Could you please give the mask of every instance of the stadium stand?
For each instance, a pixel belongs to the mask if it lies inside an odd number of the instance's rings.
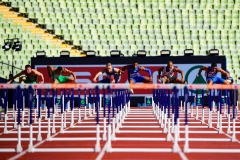
[[[147,56],[152,56],[159,55],[161,50],[165,49],[170,50],[172,56],[184,55],[184,49],[194,49],[194,55],[206,55],[206,51],[215,48],[219,50],[219,54],[227,56],[227,68],[230,72],[233,78],[237,80],[237,73],[239,73],[240,38],[239,21],[240,0],[148,0],[68,0],[2,0],[14,9],[18,8],[22,15],[26,14],[28,18],[34,22],[35,19],[40,26],[46,26],[46,30],[53,31],[58,38],[62,38],[71,45],[76,46],[81,46],[83,50],[96,50],[100,56],[109,56],[111,50],[120,50],[126,56],[131,56],[139,50],[147,50]],[[59,52],[62,48],[58,46],[56,51],[53,45],[46,41],[47,38],[39,38],[18,25],[14,25],[9,16],[1,19],[2,28],[1,31],[1,44],[3,39],[14,34],[15,35],[21,35],[24,43],[23,52],[27,60],[34,55],[36,49],[46,50],[48,56],[58,56]]]

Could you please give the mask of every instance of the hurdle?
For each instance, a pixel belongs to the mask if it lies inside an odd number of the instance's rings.
[[[47,117],[47,141],[96,141],[95,145],[91,148],[68,148],[64,149],[58,148],[33,148],[32,141],[36,139],[32,136],[34,132],[41,136],[45,132],[41,131],[42,126],[41,117],[41,105],[42,101],[41,96],[41,87],[37,88],[37,98],[36,107],[32,105],[33,95],[29,94],[29,114],[28,119],[30,123],[23,126],[30,129],[28,130],[29,138],[21,138],[21,134],[17,140],[15,137],[14,141],[18,141],[17,149],[15,148],[8,148],[9,152],[21,152],[21,141],[29,141],[28,152],[98,152],[101,150],[99,142],[105,139],[100,137],[100,133],[105,133],[108,138],[106,143],[108,144],[107,151],[108,152],[179,152],[180,150],[178,143],[185,140],[184,152],[207,152],[203,149],[191,148],[188,144],[189,141],[202,141],[202,140],[215,142],[219,141],[223,141],[227,142],[232,141],[236,141],[236,134],[237,122],[235,121],[237,113],[236,100],[233,96],[233,106],[231,107],[230,103],[226,103],[228,117],[224,118],[228,121],[223,122],[222,109],[220,98],[222,98],[222,92],[219,92],[216,103],[217,109],[219,112],[219,118],[216,122],[212,121],[218,118],[212,117],[218,113],[211,115],[208,113],[214,105],[210,99],[209,109],[204,109],[204,105],[202,105],[203,110],[203,114],[210,117],[209,122],[204,121],[203,125],[208,124],[205,126],[200,126],[199,128],[206,128],[210,125],[210,123],[219,125],[218,129],[229,128],[229,132],[233,134],[231,138],[189,138],[188,134],[199,133],[199,131],[189,131],[189,128],[198,128],[189,120],[196,120],[194,116],[197,116],[197,108],[195,109],[191,105],[191,110],[185,105],[192,101],[196,102],[197,96],[190,99],[189,93],[188,88],[192,89],[193,86],[186,85],[173,87],[173,85],[156,86],[148,87],[156,89],[152,98],[154,107],[146,110],[147,115],[153,115],[153,118],[157,121],[151,124],[157,124],[156,126],[146,125],[141,126],[141,128],[158,128],[160,129],[155,131],[147,130],[139,130],[135,131],[127,130],[122,130],[122,128],[135,128],[132,126],[122,125],[136,122],[125,122],[125,120],[138,118],[129,118],[128,116],[137,115],[144,118],[143,111],[136,109],[130,109],[130,99],[129,92],[126,93],[127,85],[120,84],[119,88],[115,88],[119,85],[100,85],[85,86],[87,89],[91,89],[91,95],[90,97],[94,99],[93,101],[89,100],[90,104],[95,104],[95,110],[90,109],[92,113],[91,120],[96,119],[95,125],[90,128],[96,129],[89,132],[76,132],[72,131],[70,132],[64,129],[64,122],[74,128],[84,128],[85,121],[82,118],[81,126],[75,126],[74,121],[77,114],[77,123],[81,118],[81,114],[79,117],[79,102],[78,105],[78,111],[74,105],[74,89],[69,86],[64,86],[70,90],[67,94],[63,92],[61,97],[62,99],[61,108],[61,115],[55,117],[54,115],[56,112],[54,96],[55,98],[57,94],[50,96],[50,94],[47,95],[46,99]],[[141,141],[173,141],[173,146],[170,148],[156,148],[152,149],[148,148],[116,148],[112,146],[111,141],[130,141],[132,140]],[[62,133],[95,133],[96,137],[76,137],[66,138],[52,137],[53,131],[49,128],[54,126],[56,118],[63,116],[67,119],[60,118],[61,121]],[[16,104],[17,115],[13,114],[17,117],[18,131],[14,133],[24,133],[21,129],[21,114],[28,113],[27,109],[24,109],[23,94],[18,94]],[[119,137],[114,133],[162,133],[167,136],[163,138],[143,138]],[[103,102],[103,112],[101,109],[101,97],[98,90],[103,89],[104,93],[106,88],[107,88],[107,97],[111,102],[106,107],[104,99]],[[35,119],[35,108],[37,109],[38,117],[37,125],[39,130],[36,132],[33,131],[34,126],[33,119]],[[28,87],[29,91],[33,85],[27,85],[25,86],[19,85],[18,93],[22,93],[24,88]],[[180,100],[179,96],[181,89],[185,90],[184,101]],[[68,107],[70,109],[69,113],[65,110],[67,98],[69,98]],[[201,124],[201,114],[200,112],[196,123]],[[184,111],[179,108],[179,103],[185,104]],[[217,130],[213,132],[203,131],[200,133],[213,133],[220,134]],[[239,151],[238,149],[233,149],[233,151],[226,150],[226,153],[231,153]],[[54,86],[48,87],[44,86],[47,90],[48,94]],[[104,119],[108,121],[104,132]],[[179,136],[180,133],[185,133],[185,138]],[[103,126],[100,126],[100,120],[103,120]],[[215,152],[216,149],[212,149],[208,152]],[[102,98],[106,97],[106,93],[105,92]],[[171,103],[172,97],[175,101]],[[225,126],[222,126],[224,123],[229,125]],[[170,90],[173,90],[172,94],[170,94]],[[17,87],[15,84],[11,87]],[[233,116],[233,120],[231,120],[231,115]],[[85,88],[83,84],[81,88]],[[160,128],[162,124],[164,128]],[[37,135],[37,139],[41,140]],[[230,97],[227,97],[227,102]],[[80,94],[78,91],[78,98]],[[53,101],[52,105],[49,103]],[[69,114],[69,120],[67,118]],[[186,120],[183,122],[180,120]],[[186,129],[184,131],[180,129]],[[62,86],[61,88],[65,90]]]

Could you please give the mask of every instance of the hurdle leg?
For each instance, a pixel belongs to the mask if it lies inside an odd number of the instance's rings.
[[[180,110],[184,109],[182,107],[182,99],[180,102]]]
[[[37,115],[36,110],[38,109],[34,109],[34,124],[38,123],[37,122],[36,113]]]
[[[15,111],[15,105],[13,104],[12,117],[15,118],[15,113],[14,115]],[[0,111],[1,113],[1,109]],[[0,120],[1,120],[1,119],[0,118]]]
[[[187,102],[183,102],[183,111],[185,114],[186,103]]]
[[[66,116],[67,112],[68,111],[64,110],[64,128],[66,128]]]
[[[172,138],[170,128],[170,118],[168,118],[168,129],[167,133],[168,131],[167,137],[167,141],[171,141],[171,136]]]
[[[32,128],[32,124],[30,124],[30,138],[28,148],[28,152],[34,152],[33,141],[33,137]]]
[[[93,114],[95,114],[95,103],[93,103]]]
[[[228,122],[227,134],[230,134],[231,133],[230,122],[230,114],[227,114]]]
[[[18,143],[16,149],[17,153],[22,152],[23,149],[21,145],[21,126],[19,123],[18,128]]]
[[[174,153],[179,152],[178,138],[176,137],[178,137],[177,133],[178,135],[177,131],[176,127],[177,129],[177,123],[175,126],[174,139],[173,152],[176,152]]]
[[[8,133],[7,126],[7,116],[6,118],[7,114],[5,114],[4,121],[4,134],[7,134]]]
[[[216,108],[215,101],[212,102],[213,106],[212,109],[214,113],[216,112]]]
[[[45,120],[49,119],[47,117],[47,111],[48,113],[47,109],[48,110],[46,106],[45,109]]]
[[[196,115],[195,120],[198,120],[198,106],[196,104]]]
[[[156,117],[158,121],[160,117],[159,116],[159,107],[156,105],[155,109],[156,107],[156,114],[154,114]]]
[[[91,117],[92,116],[91,109],[91,104],[89,102],[89,108],[88,106],[89,110],[88,109],[89,112],[89,116]]]
[[[215,128],[219,128],[219,121],[220,113],[218,109],[217,114],[217,127]]]
[[[164,106],[162,107],[161,116],[161,128],[165,127],[164,126],[163,119],[164,121]]]
[[[37,141],[42,141],[41,130],[41,118],[39,118],[38,123],[38,132]]]
[[[22,114],[22,127],[24,127],[24,123],[25,113],[25,109],[23,109]]]
[[[50,116],[48,119],[48,128],[47,141],[50,141],[51,140],[51,136],[50,125]]]
[[[85,104],[84,113],[84,118],[86,121],[87,117],[87,106]]]
[[[209,128],[212,128],[212,111],[209,111]]]
[[[98,123],[96,126],[96,141],[95,148],[95,152],[100,152],[101,148],[100,147],[100,126]]]
[[[226,103],[224,103],[224,114],[227,118],[228,114],[227,116],[227,110]]]
[[[162,132],[167,133],[167,129],[166,126],[168,122],[167,114],[165,112],[164,117],[165,115],[164,122],[164,131]]]
[[[13,128],[17,129],[17,111],[15,111],[14,114],[15,114],[14,119],[14,124]]]
[[[233,119],[233,128],[231,140],[233,142],[237,141],[236,136],[236,131],[235,124],[236,126],[235,122],[236,124],[235,120],[236,121],[234,117]]]
[[[112,140],[115,140],[115,118],[113,118],[112,121]]]
[[[193,117],[193,103],[191,106],[191,117]]]
[[[219,126],[219,132],[217,133],[222,134],[223,133],[222,128],[222,114],[220,114],[220,118],[219,121],[220,119]]]
[[[60,133],[64,133],[64,128],[63,117],[63,113],[61,113],[61,126]]]
[[[174,116],[176,115],[172,114],[172,128],[171,133],[174,133],[174,126],[175,128],[174,123]]]
[[[108,135],[107,148],[107,152],[112,152],[111,139],[111,125],[109,122],[108,127]]]
[[[104,124],[103,131],[103,140],[105,141],[107,139],[106,136],[106,117],[104,117],[103,120],[103,126]]]
[[[78,124],[82,123],[81,122],[81,110],[79,106],[78,113],[78,118],[79,116],[78,120]]]
[[[202,121],[201,122],[202,124],[205,123],[204,116],[204,106],[202,109]]]
[[[52,121],[52,134],[56,133],[55,124],[55,119],[56,115],[54,111],[52,118],[53,116]]]
[[[188,126],[186,123],[185,128],[185,141],[184,148],[184,152],[187,153],[189,152],[189,148],[188,137]]]
[[[71,123],[70,127],[73,127],[74,125],[74,106],[73,109],[71,111]]]

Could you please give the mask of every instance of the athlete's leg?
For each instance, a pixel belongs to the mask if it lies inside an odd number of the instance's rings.
[[[213,84],[221,84],[230,85],[230,84],[229,80],[225,80],[219,77],[215,77],[213,80]]]
[[[26,81],[26,77],[20,77],[19,79],[19,83],[23,83],[22,82]]]
[[[161,83],[165,84],[170,83],[170,81],[168,77],[166,76],[163,77],[163,82]]]
[[[110,79],[108,78],[104,78],[106,79],[103,79],[97,82],[98,83],[110,83]]]
[[[143,83],[152,83],[152,78],[145,76],[144,75]]]
[[[179,84],[187,84],[187,82],[186,81],[179,78],[175,78],[177,79],[172,83]]]
[[[136,77],[134,78],[130,78],[129,81],[130,85],[137,83],[136,82]],[[130,86],[129,91],[132,93],[134,93],[132,88]]]
[[[58,84],[59,83],[57,79],[53,79],[55,80],[51,83],[55,84]]]
[[[76,80],[72,77],[67,77],[67,81],[71,83],[76,83]]]

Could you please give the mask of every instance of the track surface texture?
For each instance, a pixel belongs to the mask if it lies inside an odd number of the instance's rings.
[[[34,148],[39,149],[49,148],[49,153],[48,151],[28,153],[28,149],[29,141],[22,139],[21,144],[23,151],[19,153],[15,152],[0,152],[0,160],[11,159],[18,159],[22,160],[31,159],[90,159],[143,159],[147,160],[154,159],[172,159],[176,160],[181,159],[210,159],[240,159],[240,153],[223,153],[211,150],[212,149],[240,149],[240,121],[236,118],[236,139],[233,143],[231,140],[232,134],[232,126],[230,133],[227,133],[228,122],[225,113],[222,117],[222,133],[218,133],[219,129],[217,125],[217,112],[212,112],[212,128],[209,127],[208,119],[209,113],[207,108],[204,109],[204,121],[202,124],[202,108],[198,107],[198,119],[196,119],[196,108],[189,109],[188,118],[188,126],[189,152],[184,152],[185,140],[185,114],[183,110],[179,109],[180,119],[178,142],[175,142],[175,132],[172,128],[172,118],[170,118],[170,128],[168,131],[168,123],[161,125],[161,119],[155,115],[152,107],[142,108],[132,107],[124,118],[121,125],[114,135],[111,130],[111,147],[109,150],[109,141],[100,139],[100,152],[94,152],[96,141],[96,122],[95,120],[96,114],[87,115],[87,119],[84,119],[84,109],[81,110],[81,123],[78,123],[78,108],[74,108],[74,124],[70,127],[71,117],[71,111],[66,112],[66,126],[63,133],[60,132],[61,122],[61,114],[56,115],[55,120],[56,133],[50,133],[50,140],[47,139],[48,121],[45,117],[46,112],[42,110],[43,116],[41,120],[42,126],[41,131],[42,141],[36,141],[38,134],[38,124],[33,124],[33,144]],[[0,149],[9,148],[16,149],[17,144],[18,130],[13,128],[14,122],[11,111],[8,115],[7,126],[8,133],[4,135],[4,115],[2,114],[3,119],[0,122]],[[29,127],[26,113],[23,127],[21,129],[21,138],[29,138]],[[103,138],[103,114],[101,109],[100,114],[100,138]],[[79,149],[90,148],[94,151],[82,152],[74,151],[73,148]],[[200,149],[209,149],[207,152],[199,152],[191,151],[191,149],[197,150]],[[57,152],[50,150],[52,148],[63,149]],[[70,140],[64,140],[64,138],[73,138]],[[52,117],[51,119],[51,129],[52,131]],[[172,150],[175,146],[177,151]],[[108,131],[108,124],[105,129]],[[11,138],[5,141],[4,138]],[[110,122],[112,126],[112,116]],[[79,140],[78,138],[87,138]],[[119,126],[115,125],[115,129]],[[231,126],[233,125],[231,119]],[[93,138],[92,140],[86,139]],[[238,117],[240,116],[238,111]],[[108,138],[108,134],[105,136]]]

